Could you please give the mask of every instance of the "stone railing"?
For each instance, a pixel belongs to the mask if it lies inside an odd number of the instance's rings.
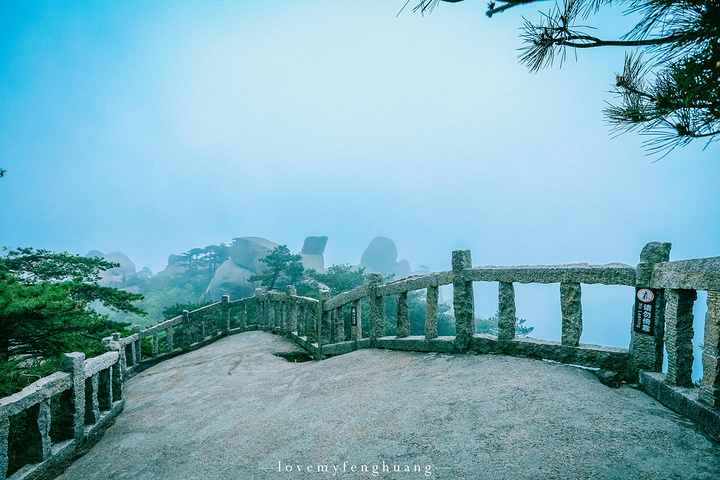
[[[381,275],[371,273],[366,284],[332,298],[320,298],[322,316],[317,317],[318,349],[322,355],[333,355],[364,347],[371,347],[432,352],[457,353],[467,352],[498,353],[545,359],[611,370],[632,378],[633,364],[629,349],[625,349],[579,344],[582,326],[581,283],[635,286],[635,268],[621,264],[599,265],[576,264],[570,265],[498,267],[494,266],[472,267],[470,251],[453,251],[452,270],[411,277],[385,284]],[[559,284],[562,310],[562,341],[558,342],[516,338],[514,283]],[[474,303],[473,283],[477,282],[498,282],[499,323],[497,336],[474,333]],[[439,287],[452,284],[456,334],[449,337],[438,337],[437,319]],[[425,289],[426,306],[424,336],[410,336],[408,293]],[[396,335],[385,336],[385,298],[396,296]],[[369,306],[369,338],[362,340],[362,326],[361,301],[367,297],[365,304]],[[344,308],[351,308],[351,331],[349,337],[344,327]]]
[[[0,478],[5,479],[8,475],[9,467],[13,467],[12,480],[34,478],[51,468],[73,459],[82,445],[93,435],[107,425],[109,421],[122,411],[124,405],[122,372],[119,367],[118,338],[112,338],[106,347],[114,350],[88,360],[83,353],[64,354],[60,371],[37,381],[11,396],[0,399]],[[11,449],[26,453],[30,463],[25,465],[11,465]],[[14,422],[22,423],[27,426],[18,432]],[[11,430],[21,438],[11,442]]]
[[[452,270],[411,277],[385,284],[381,274],[369,274],[365,284],[331,298],[328,291],[321,291],[318,299],[298,296],[294,285],[281,292],[256,290],[254,296],[232,301],[225,295],[222,300],[147,328],[134,327],[131,336],[121,338],[119,333],[103,340],[109,353],[86,360],[81,353],[64,354],[62,371],[41,379],[12,396],[0,399],[0,480],[7,477],[11,418],[23,412],[32,417],[40,453],[36,463],[24,466],[10,477],[14,480],[32,478],[56,464],[72,458],[83,443],[124,408],[122,392],[123,382],[148,366],[181,353],[199,348],[227,335],[260,329],[286,336],[310,352],[316,359],[347,353],[360,348],[378,348],[447,353],[497,353],[548,360],[614,371],[622,379],[633,380],[639,376],[641,386],[658,400],[704,426],[713,435],[720,438],[720,257],[669,262],[670,244],[654,242],[644,247],[637,268],[617,263],[602,265],[577,264],[546,266],[472,266],[470,250],[457,250],[452,252]],[[634,311],[629,349],[580,344],[582,326],[581,284],[621,285],[635,287],[636,297],[647,290],[655,296],[652,328],[638,328],[638,303]],[[559,284],[562,329],[561,342],[516,338],[515,283]],[[498,335],[478,334],[474,332],[474,282],[498,283]],[[703,381],[700,389],[692,389],[693,306],[697,290],[708,291],[703,360]],[[437,321],[439,287],[452,284],[456,335],[439,337]],[[425,289],[426,305],[424,335],[410,336],[408,293]],[[396,297],[396,332],[392,337],[385,334],[385,298]],[[51,400],[58,403],[59,424],[71,426],[51,435]],[[664,348],[668,353],[668,374],[661,374]],[[363,339],[362,324],[367,320],[369,336]],[[25,450],[28,445],[10,445]]]
[[[720,257],[678,261],[660,261],[647,266],[645,276],[649,278],[649,286],[663,298],[664,332],[660,328],[654,337],[643,337],[647,367],[654,363],[653,368],[640,372],[640,382],[644,389],[660,401],[701,424],[716,437],[720,437],[720,350]],[[699,388],[693,388],[693,371],[694,357],[692,340],[694,336],[694,306],[698,291],[707,292],[707,306],[702,347],[702,378]],[[667,374],[661,374],[663,345],[667,353]]]

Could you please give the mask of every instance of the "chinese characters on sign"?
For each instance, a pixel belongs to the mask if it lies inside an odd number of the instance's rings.
[[[352,306],[351,309],[351,313],[350,318],[351,322],[351,326],[357,326],[357,308],[354,306]]]
[[[650,335],[654,335],[656,311],[656,305],[658,305],[658,297],[661,291],[647,288],[636,288],[635,312],[634,319],[634,332]]]

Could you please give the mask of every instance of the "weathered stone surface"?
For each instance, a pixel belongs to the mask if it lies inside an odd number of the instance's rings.
[[[561,297],[562,325],[562,344],[568,346],[575,346],[579,345],[579,341],[582,334],[582,316],[581,287],[579,283],[561,283],[560,289]]]
[[[384,297],[378,294],[377,289],[383,282],[383,275],[376,273],[372,273],[367,276],[367,281],[369,285],[370,307],[370,332],[371,345],[376,340],[384,335],[385,331],[384,320]]]
[[[438,338],[437,319],[438,297],[438,286],[428,287],[426,294],[426,319],[424,329],[425,338],[429,340]]]
[[[63,354],[60,367],[62,371],[70,373],[73,389],[73,395],[72,400],[74,404],[74,439],[78,442],[83,442],[85,433],[84,428],[85,420],[85,376],[84,372],[85,358],[85,353],[73,352],[75,353]]]
[[[702,358],[703,372],[702,384],[699,393],[699,400],[715,408],[720,408],[720,292],[716,291],[709,291],[707,299],[707,310],[705,320],[705,327]]]
[[[449,285],[453,282],[452,271],[445,271],[430,274],[413,276],[403,279],[390,282],[380,287],[379,292],[384,296],[396,295],[405,292],[423,289],[433,286]]]
[[[494,281],[512,283],[537,283],[541,284],[554,283],[573,283],[619,285],[635,285],[635,269],[631,266],[619,263],[613,263],[605,265],[592,265],[581,263],[579,264],[515,266],[508,267],[504,266],[478,266],[468,270],[465,277],[469,281]]]
[[[98,356],[85,360],[85,378],[89,377],[109,367],[118,361],[118,351],[111,351]]]
[[[453,305],[456,322],[456,346],[461,351],[467,348],[468,343],[474,332],[474,293],[471,281],[465,281],[465,272],[472,267],[471,254],[469,250],[453,250],[452,255],[453,287]]]
[[[706,290],[720,290],[720,257],[707,258],[667,262],[655,265],[652,274],[652,286],[656,288],[664,288]]]
[[[98,385],[99,381],[98,374],[94,374],[90,378],[86,378],[85,385],[85,425],[91,425],[97,423],[100,416],[98,401]]]
[[[41,441],[42,460],[44,461],[49,459],[51,455],[51,448],[52,444],[50,436],[51,418],[50,400],[48,399],[39,404],[37,423]]]
[[[666,378],[666,382],[680,386],[687,386],[692,385],[693,348],[692,343],[693,333],[693,305],[698,296],[695,290],[688,290],[666,289],[667,302],[665,342],[668,358],[668,370]]]
[[[6,479],[9,462],[9,424],[10,426],[9,418],[0,418],[0,478]]]
[[[498,287],[498,340],[503,341],[511,340],[515,337],[516,309],[514,287],[512,283],[503,282],[499,282]]]
[[[360,299],[368,295],[369,283],[364,284],[359,286],[352,290],[337,295],[328,300],[324,305],[324,308],[329,309],[333,309],[342,306]]]
[[[7,418],[43,401],[48,398],[67,389],[72,387],[72,377],[66,373],[57,372],[41,379],[22,389],[21,391],[7,397],[0,398],[0,419]]]
[[[330,297],[330,292],[323,290],[320,293],[320,326],[319,343],[323,344],[327,344],[331,343],[332,330],[331,317],[331,311],[324,311],[324,304]]]
[[[598,378],[601,383],[612,388],[618,388],[622,385],[623,381],[621,376],[617,372],[605,369],[601,369],[594,372]]]
[[[366,267],[366,273],[380,273],[385,275],[394,274],[396,278],[400,278],[407,277],[411,272],[410,264],[405,260],[397,263],[398,252],[394,242],[390,239],[386,237],[376,237],[370,243],[364,252],[361,258],[361,266]]]
[[[281,479],[330,478],[332,474],[277,473],[278,462],[291,464],[301,451],[306,463],[342,463],[350,454],[349,462],[389,462],[399,457],[403,463],[433,465],[432,480],[517,479],[675,479],[716,480],[720,464],[720,447],[644,393],[628,387],[610,391],[589,372],[564,365],[496,355],[441,355],[378,350],[361,350],[322,362],[290,363],[271,354],[295,349],[285,338],[256,331],[224,338],[211,346],[166,361],[133,379],[128,386],[128,411],[119,417],[98,445],[72,465],[58,480],[105,480],[110,478],[215,479]],[[423,474],[379,474],[378,478],[415,479]],[[319,441],[308,441],[308,425],[312,425]],[[348,473],[333,478],[372,478]]]
[[[397,320],[396,335],[397,338],[404,338],[409,336],[410,334],[409,308],[408,303],[407,293],[402,293],[397,296],[396,316]]]

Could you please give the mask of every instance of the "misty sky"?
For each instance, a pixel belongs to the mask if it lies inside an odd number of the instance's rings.
[[[326,263],[357,263],[370,240],[382,234],[395,240],[401,257],[436,270],[449,269],[451,249],[471,248],[474,264],[606,263],[616,261],[635,265],[644,243],[655,240],[671,241],[674,259],[720,255],[719,146],[699,144],[676,151],[654,164],[635,133],[612,139],[602,114],[624,55],[621,50],[582,51],[562,65],[533,75],[516,62],[521,15],[537,18],[536,7],[512,10],[489,19],[484,16],[485,0],[441,5],[425,18],[408,8],[396,18],[405,0],[352,2],[325,1],[77,1],[73,2],[0,0],[0,166],[8,171],[0,181],[0,244],[85,253],[92,249],[125,252],[138,266],[161,271],[169,254],[245,236],[261,236],[299,251],[306,235],[327,235]],[[623,23],[610,15],[601,22],[621,29]],[[550,304],[560,312],[555,285]],[[622,310],[622,322],[629,322],[629,310]]]

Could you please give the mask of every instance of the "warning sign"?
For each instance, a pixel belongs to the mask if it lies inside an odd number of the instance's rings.
[[[662,291],[646,288],[636,288],[636,294],[634,324],[634,332],[650,335],[654,335],[656,313],[658,302],[658,296]]]

